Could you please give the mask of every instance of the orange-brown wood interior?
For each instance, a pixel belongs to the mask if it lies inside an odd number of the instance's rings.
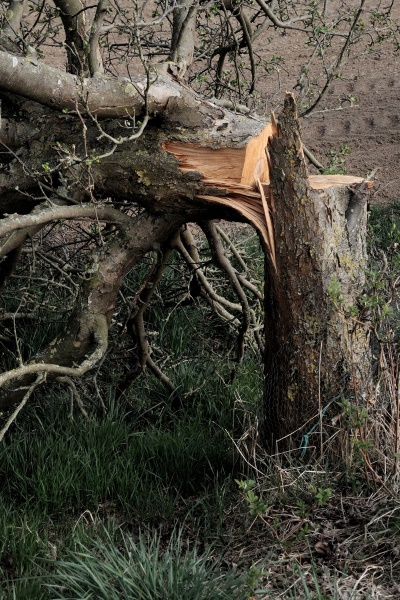
[[[271,207],[270,179],[266,150],[269,137],[277,134],[277,125],[273,122],[267,124],[263,131],[256,137],[250,140],[246,148],[227,148],[215,149],[191,143],[173,142],[164,142],[163,148],[176,157],[179,162],[179,167],[182,172],[195,171],[202,175],[202,183],[208,186],[221,189],[223,195],[219,196],[203,194],[196,197],[210,202],[231,207],[238,211],[242,217],[253,224],[259,231],[268,249],[272,260],[274,255]],[[336,185],[347,185],[362,182],[363,178],[345,175],[309,175],[310,188],[321,190]]]

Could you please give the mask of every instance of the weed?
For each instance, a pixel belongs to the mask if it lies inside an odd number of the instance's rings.
[[[251,480],[247,480],[241,481],[235,480],[239,488],[242,492],[245,499],[248,505],[250,514],[253,517],[262,517],[266,512],[268,507],[262,499],[254,493],[253,489],[254,489],[256,485],[255,481]]]
[[[328,160],[327,164],[327,168],[324,170],[324,174],[346,174],[346,158],[351,154],[351,148],[349,144],[341,144],[338,150],[329,150],[326,154]]]
[[[332,488],[324,488],[312,486],[312,490],[314,495],[314,499],[318,507],[324,506],[331,498],[333,494],[333,492]]]

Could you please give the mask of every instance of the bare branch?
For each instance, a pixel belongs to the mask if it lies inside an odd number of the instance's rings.
[[[92,23],[91,31],[89,41],[89,49],[88,56],[89,68],[91,76],[96,77],[104,73],[104,68],[102,58],[101,58],[99,42],[102,25],[109,8],[109,0],[99,0],[97,7],[95,16]]]
[[[0,31],[0,47],[12,52],[16,52],[19,53],[19,47],[17,42],[21,41],[20,30],[23,12],[26,4],[26,0],[10,0],[2,29]]]
[[[56,364],[37,362],[19,367],[6,372],[0,375],[0,387],[6,383],[14,379],[18,379],[31,374],[54,374],[75,377],[80,377],[95,366],[104,355],[107,349],[108,341],[108,327],[107,320],[105,315],[96,315],[94,318],[94,327],[93,335],[97,345],[93,353],[84,360],[79,367],[67,367]]]
[[[147,79],[138,77],[131,80],[124,78],[111,80],[103,78],[80,78],[38,61],[31,62],[4,51],[0,51],[0,72],[1,90],[17,94],[58,110],[75,112],[77,107],[82,112],[87,108],[91,113],[109,117],[119,117],[131,114],[141,115],[145,106],[144,94],[148,84]],[[149,114],[163,113],[171,99],[175,99],[194,107],[196,102],[189,90],[181,86],[165,73],[157,73],[155,68],[149,91],[147,104]]]
[[[241,309],[241,304],[233,303],[216,293],[212,286],[205,275],[201,267],[201,261],[196,248],[193,237],[188,229],[186,228],[181,232],[181,236],[173,240],[173,247],[179,252],[193,272],[198,278],[201,286],[205,289],[201,291],[201,295],[222,318],[222,319],[231,323],[236,327],[240,325],[240,321],[231,313],[240,313]]]
[[[141,371],[148,367],[158,380],[172,393],[177,390],[171,380],[163,372],[151,357],[151,349],[146,332],[144,322],[144,313],[154,293],[168,263],[172,250],[170,242],[167,242],[158,254],[158,258],[148,274],[139,291],[136,295],[130,312],[136,313],[128,319],[127,328],[133,338],[137,341],[139,350],[139,359]],[[177,234],[175,234],[171,237],[175,238]],[[131,377],[127,378],[130,382]],[[133,372],[137,373],[137,369]]]
[[[304,15],[296,18],[285,21],[281,21],[275,14],[271,8],[266,4],[264,0],[256,0],[257,3],[266,15],[276,27],[280,28],[287,29],[295,30],[305,32],[312,32],[310,30],[292,25],[297,22],[301,22],[307,19],[309,15]]]
[[[83,206],[72,206],[52,207],[42,210],[35,214],[21,215],[11,215],[0,221],[0,237],[12,232],[30,227],[38,227],[55,220],[72,219],[83,219],[85,218],[109,222],[121,227],[126,227],[131,223],[131,219],[119,210],[109,206],[99,205],[87,205]]]
[[[179,77],[183,77],[193,61],[196,22],[198,7],[198,0],[183,0],[174,10],[172,39],[171,44],[171,50],[169,60],[173,61],[177,65]]]
[[[10,39],[15,41],[19,35],[23,12],[26,4],[26,0],[10,0],[8,8],[6,14],[5,22],[2,28],[0,39],[4,36]]]
[[[84,76],[88,74],[88,70],[86,46],[86,22],[85,9],[81,0],[53,0],[55,5],[60,9],[60,15],[64,28],[66,39],[65,41],[67,53],[68,70],[73,74]]]
[[[299,115],[300,117],[304,117],[310,114],[320,102],[324,96],[333,80],[338,75],[338,70],[343,60],[345,53],[348,49],[352,41],[352,37],[358,22],[363,12],[363,8],[366,0],[361,0],[360,5],[347,36],[344,44],[329,72],[326,82],[313,104]],[[256,0],[258,2],[264,0]]]
[[[227,275],[236,294],[242,306],[242,321],[239,330],[237,345],[237,362],[243,360],[245,337],[249,327],[249,315],[250,309],[247,298],[241,286],[234,270],[230,262],[224,252],[222,244],[214,223],[211,221],[200,224],[206,235],[216,263]]]
[[[240,254],[236,248],[232,241],[222,228],[218,225],[215,226],[217,232],[229,247],[236,259],[244,270],[246,270],[247,266]]]
[[[254,312],[251,308],[247,297],[244,291],[240,280],[237,273],[224,251],[215,223],[211,220],[200,224],[208,240],[213,256],[215,264],[219,266],[227,276],[231,284],[233,290],[237,296],[242,306],[242,321],[238,329],[237,356],[237,362],[241,361],[243,357],[244,351],[245,338],[251,324],[257,326],[256,318]],[[263,345],[258,335],[256,340],[262,353],[263,351]]]

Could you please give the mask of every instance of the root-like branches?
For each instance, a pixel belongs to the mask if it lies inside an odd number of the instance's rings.
[[[127,330],[138,344],[140,371],[137,369],[134,370],[137,375],[147,367],[155,376],[167,389],[171,393],[175,392],[175,386],[165,373],[163,372],[151,357],[151,348],[146,333],[144,321],[144,314],[168,263],[172,250],[171,244],[167,243],[158,254],[157,260],[152,267],[135,298],[131,310],[131,315],[127,322]]]
[[[24,408],[35,389],[45,381],[45,377],[43,373],[39,373],[34,383],[29,386],[20,403],[19,404],[9,417],[3,427],[0,431],[0,443],[1,443],[5,435],[10,427],[17,417],[20,411]]]

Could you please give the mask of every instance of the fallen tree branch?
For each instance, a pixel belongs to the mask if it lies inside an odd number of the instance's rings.
[[[27,375],[38,373],[55,374],[73,377],[80,377],[96,365],[96,364],[104,355],[107,349],[108,343],[108,325],[105,315],[96,315],[94,318],[95,329],[93,335],[97,343],[97,346],[93,353],[84,360],[79,367],[67,367],[55,364],[38,362],[25,365],[6,372],[0,375],[0,387],[9,381],[20,378]]]
[[[99,78],[82,78],[54,67],[49,66],[39,61],[29,62],[23,57],[19,57],[4,51],[0,51],[0,78],[2,91],[11,92],[30,99],[60,111],[66,110],[74,113],[77,106],[80,111],[84,111],[86,106],[91,113],[96,113],[104,117],[120,117],[126,115],[126,110],[130,113],[141,114],[145,105],[143,94],[147,86],[147,80],[143,77],[113,79]],[[191,92],[172,79],[168,74],[162,73],[162,66],[153,68],[153,74],[148,99],[148,108],[149,114],[159,114],[163,113],[172,99],[178,99],[190,106],[196,107],[196,101]]]
[[[151,349],[146,332],[144,322],[144,313],[151,299],[162,276],[172,251],[171,243],[166,243],[159,255],[158,261],[154,264],[134,300],[131,312],[133,312],[135,307],[139,306],[133,317],[129,318],[127,328],[133,338],[137,341],[139,350],[139,359],[142,372],[147,366],[156,377],[167,388],[170,393],[174,393],[176,389],[172,381],[162,371],[151,357]],[[136,368],[135,373],[139,374]]]
[[[43,373],[39,373],[34,383],[30,385],[27,391],[22,400],[7,420],[4,426],[0,431],[0,444],[2,441],[6,433],[10,427],[17,417],[20,411],[24,408],[35,389],[45,381],[45,376]]]
[[[232,287],[240,302],[242,307],[242,321],[238,329],[237,350],[237,354],[236,358],[238,363],[242,360],[244,353],[245,337],[250,325],[250,309],[248,300],[238,279],[236,273],[229,260],[225,255],[221,240],[216,230],[215,225],[211,220],[200,224],[206,236],[215,262],[225,273],[229,279]]]
[[[37,227],[56,220],[73,219],[88,219],[104,221],[115,224],[120,227],[126,227],[132,223],[132,219],[117,209],[108,206],[100,205],[89,205],[79,206],[75,205],[73,206],[52,206],[42,210],[35,214],[21,215],[11,215],[0,221],[0,237],[12,232],[29,227]]]
[[[242,308],[242,322],[238,329],[237,358],[237,363],[241,362],[244,352],[244,347],[246,335],[249,329],[250,325],[254,326],[254,333],[258,348],[263,355],[264,350],[264,346],[257,330],[258,323],[254,311],[250,307],[249,302],[237,273],[226,255],[214,221],[208,221],[200,225],[208,240],[213,256],[215,264],[226,274],[231,284],[232,289],[240,301]]]
[[[193,237],[187,228],[181,232],[181,236],[173,242],[174,247],[179,252],[193,272],[195,273],[204,289],[205,290],[201,290],[201,295],[220,316],[226,321],[230,322],[236,327],[240,325],[239,321],[229,310],[236,313],[241,313],[241,308],[240,304],[231,302],[224,297],[216,293],[201,267],[201,261],[196,249]],[[190,255],[194,252],[194,257]],[[190,248],[191,252],[187,249]]]

